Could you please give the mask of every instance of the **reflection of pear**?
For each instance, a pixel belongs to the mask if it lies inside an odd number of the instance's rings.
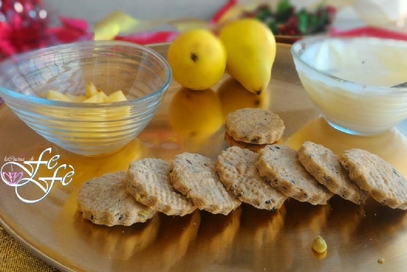
[[[198,92],[192,91],[182,87],[174,96],[171,102],[169,110],[169,121],[172,129],[183,136],[192,137],[207,137],[215,133],[223,125],[224,121],[221,104],[219,98],[216,93],[209,89],[204,91]]]
[[[269,98],[269,93],[267,90],[263,92],[259,95],[249,92],[236,80],[232,78],[230,78],[225,81],[220,86],[217,93],[218,93],[222,106],[223,112],[225,117],[231,112],[244,108],[257,108],[268,109],[270,103]]]

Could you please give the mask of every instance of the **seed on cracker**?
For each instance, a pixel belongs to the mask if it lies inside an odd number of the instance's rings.
[[[169,178],[170,170],[170,164],[164,160],[155,158],[147,158],[132,162],[129,167],[128,172],[127,187],[127,191],[136,198],[136,200],[153,209],[168,215],[176,215],[183,216],[192,213],[196,208],[192,201],[172,188]]]
[[[255,162],[257,161],[258,154],[252,151],[235,146],[223,151],[218,157],[216,163],[216,169],[220,180],[228,191],[233,193],[241,201],[249,204],[257,208],[269,210],[279,209],[287,198],[286,196],[270,186],[259,174],[255,166]]]
[[[227,116],[225,124],[225,132],[235,140],[251,144],[271,144],[277,141],[281,138],[285,128],[283,121],[278,115],[270,111],[256,108],[245,108],[232,112]]]
[[[95,178],[85,183],[79,190],[77,199],[78,211],[82,213],[82,217],[93,222],[92,223],[110,226],[119,225],[128,226],[138,222],[145,222],[154,216],[155,211],[146,206],[141,204],[134,199],[131,195],[127,193],[124,182],[127,178],[127,173],[123,171],[106,174],[100,177]]]
[[[211,159],[199,154],[186,152],[177,155],[172,162],[170,178],[172,186],[177,190],[191,199],[200,210],[205,210],[214,214],[222,214],[226,215],[237,208],[241,203],[236,197],[228,192],[220,181],[216,173],[215,162]]]
[[[259,152],[259,157],[255,165],[261,176],[269,182],[271,186],[275,188],[287,196],[302,202],[307,202],[314,205],[325,205],[327,202],[334,194],[322,185],[312,176],[305,169],[298,160],[296,151],[288,146],[278,145],[268,145]]]
[[[349,178],[349,174],[342,166],[339,161],[339,157],[329,149],[321,145],[308,141],[303,143],[303,144],[297,152],[299,161],[310,174],[316,178],[316,180],[325,186],[332,192],[356,204],[363,204],[369,196],[367,192],[363,190],[353,181]]]
[[[366,191],[377,201],[383,205],[389,206],[394,209],[396,208],[406,210],[407,208],[407,181],[394,167],[378,156],[366,150],[358,149],[354,149],[346,150],[340,157],[340,162],[342,165],[349,173],[350,178],[356,182],[360,188]]]

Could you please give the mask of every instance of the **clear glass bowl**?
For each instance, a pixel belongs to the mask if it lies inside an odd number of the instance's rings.
[[[407,88],[397,88],[393,86],[407,81],[407,76],[404,72],[407,68],[407,59],[404,54],[407,50],[407,42],[376,38],[363,37],[351,38],[313,37],[300,40],[293,44],[291,51],[298,74],[304,88],[316,107],[320,110],[321,114],[331,126],[345,133],[366,136],[379,134],[392,128],[407,118]]]
[[[80,155],[93,156],[111,153],[120,149],[136,137],[146,126],[153,117],[163,98],[171,81],[172,75],[170,66],[163,57],[153,50],[146,47],[131,43],[116,41],[86,41],[47,48],[15,56],[5,61],[0,64],[0,96],[16,115],[37,133],[49,141],[66,150]],[[129,101],[108,103],[82,103],[51,101],[45,98],[49,90],[55,90],[64,94],[81,95],[85,94],[85,87],[90,81],[107,94],[121,89]]]

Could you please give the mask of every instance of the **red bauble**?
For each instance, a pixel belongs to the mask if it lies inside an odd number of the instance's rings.
[[[48,13],[42,1],[40,0],[0,0],[0,60],[5,58],[13,54],[22,52],[41,47],[44,45],[44,38],[46,34],[46,30],[48,25]]]

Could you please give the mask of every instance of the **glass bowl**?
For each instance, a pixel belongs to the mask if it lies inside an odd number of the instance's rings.
[[[165,59],[154,50],[132,43],[117,41],[88,41],[51,47],[15,56],[0,63],[0,96],[11,110],[32,129],[47,140],[68,151],[85,156],[94,156],[112,153],[122,148],[137,136],[146,126],[152,118],[163,99],[172,78],[171,68]],[[90,82],[108,95],[118,90],[122,90],[128,101],[105,103],[95,103],[63,102],[46,99],[47,93],[52,90],[69,95],[85,95],[85,86]]]
[[[337,38],[329,37],[314,37],[300,40],[293,44],[291,50],[296,69],[303,86],[310,98],[330,125],[343,132],[350,134],[367,136],[379,134],[392,128],[407,118],[407,88],[397,88],[393,86],[407,81],[407,75],[403,72],[407,67],[407,59],[404,54],[407,50],[407,42],[403,41],[366,37],[358,37],[354,38],[342,37]]]

